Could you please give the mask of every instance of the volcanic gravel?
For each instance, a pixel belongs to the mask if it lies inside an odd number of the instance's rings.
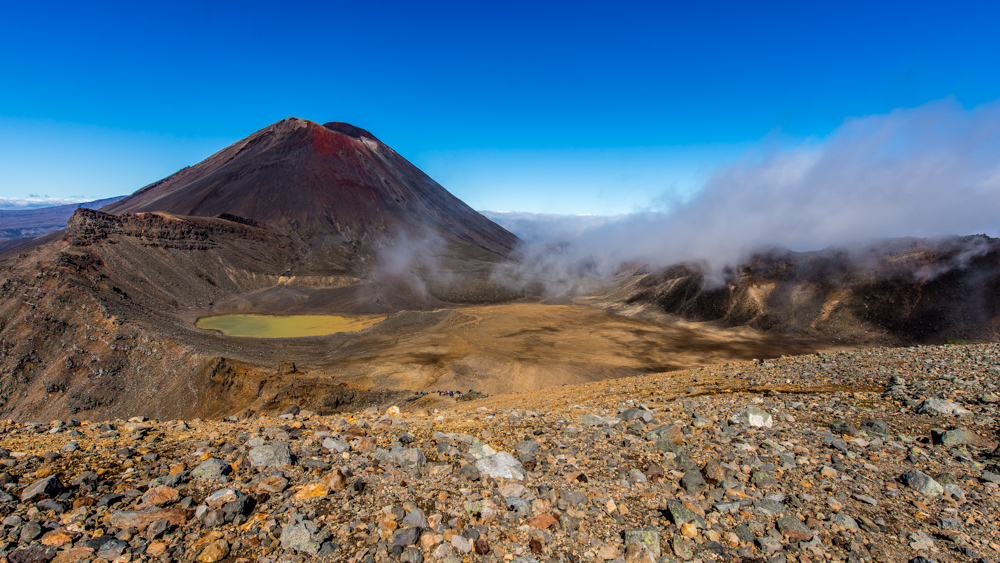
[[[387,561],[645,562],[660,561],[818,562],[823,561],[995,561],[1000,553],[1000,460],[996,450],[1000,346],[990,344],[848,351],[734,364],[480,399],[437,412],[402,412],[392,407],[324,418],[293,407],[280,416],[224,420],[1,423],[0,428],[0,561]]]

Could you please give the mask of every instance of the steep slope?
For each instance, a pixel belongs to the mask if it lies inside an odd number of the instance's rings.
[[[302,254],[293,266],[293,273],[318,273],[365,272],[372,268],[374,255],[397,239],[429,241],[435,252],[464,259],[491,260],[511,255],[518,238],[464,204],[401,156],[365,130],[343,123],[320,124],[290,117],[261,130],[219,152],[195,166],[183,170],[103,209],[107,213],[164,212],[176,215],[211,217],[229,213],[280,228],[302,244]]]

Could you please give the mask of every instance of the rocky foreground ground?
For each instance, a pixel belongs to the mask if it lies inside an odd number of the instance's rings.
[[[482,399],[431,412],[386,408],[324,418],[293,408],[282,415],[240,420],[58,422],[0,424],[0,562],[117,561],[467,561],[566,562],[737,561],[748,562],[895,561],[996,561],[1000,553],[1000,470],[996,450],[1000,346],[994,344],[849,351],[735,364]]]

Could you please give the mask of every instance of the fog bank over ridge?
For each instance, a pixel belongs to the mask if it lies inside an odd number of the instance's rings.
[[[984,233],[997,236],[1000,224],[1000,101],[967,109],[950,99],[885,114],[849,119],[829,136],[788,148],[762,148],[739,161],[716,170],[690,200],[618,217],[569,216],[493,213],[487,215],[531,244],[525,252],[531,259],[548,262],[531,266],[544,269],[586,266],[594,274],[608,274],[624,262],[638,261],[659,265],[686,262],[703,264],[713,271],[738,263],[755,251],[776,246],[803,251],[835,246],[851,248],[882,238],[911,236],[930,237]],[[558,256],[539,247],[559,245]]]

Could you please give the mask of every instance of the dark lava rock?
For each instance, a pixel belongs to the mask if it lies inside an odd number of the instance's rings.
[[[703,519],[690,509],[686,507],[680,502],[676,500],[666,500],[666,507],[662,510],[674,524],[679,527],[684,523],[692,522],[703,528],[705,527],[705,523]]]
[[[867,420],[862,424],[861,428],[870,434],[873,434],[883,436],[888,436],[892,435],[891,427],[885,422],[878,420]]]
[[[708,488],[706,481],[701,472],[697,469],[689,469],[681,479],[681,486],[691,495],[696,496]]]
[[[807,541],[811,540],[814,534],[811,530],[807,527],[797,518],[793,516],[785,516],[778,519],[777,524],[778,530],[786,537],[799,541]]]
[[[30,502],[44,498],[54,498],[65,489],[56,475],[53,475],[36,481],[24,489],[20,496],[21,502]]]
[[[404,548],[415,544],[419,538],[422,530],[418,527],[413,527],[411,528],[402,528],[398,529],[391,535],[390,546],[399,546]]]
[[[55,548],[36,545],[28,547],[16,549],[9,554],[7,558],[10,563],[47,563],[56,557],[57,551]]]

